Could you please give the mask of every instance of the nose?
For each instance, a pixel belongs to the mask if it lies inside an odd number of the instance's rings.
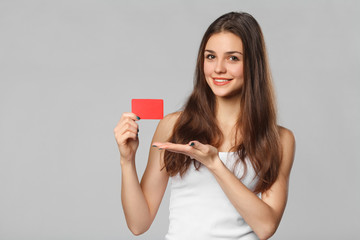
[[[215,70],[215,73],[219,74],[221,73],[225,73],[226,71],[226,69],[224,61],[219,59],[216,64],[215,68],[214,72]]]

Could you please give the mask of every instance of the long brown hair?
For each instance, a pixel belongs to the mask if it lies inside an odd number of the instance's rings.
[[[238,91],[241,96],[240,108],[241,112],[236,125],[236,132],[240,132],[241,137],[235,136],[235,146],[231,149],[236,151],[239,158],[236,163],[243,162],[246,168],[245,158],[248,157],[257,174],[258,180],[254,190],[255,193],[263,192],[270,188],[278,176],[280,161],[280,143],[276,117],[276,106],[274,97],[271,77],[263,35],[260,27],[256,20],[248,13],[230,12],[216,19],[209,27],[205,33],[201,42],[198,54],[194,82],[194,89],[187,101],[182,112],[174,126],[173,133],[169,140],[171,142],[185,144],[195,139],[204,144],[209,144],[218,148],[222,143],[224,137],[216,121],[215,112],[216,99],[211,89],[207,84],[204,73],[204,52],[207,41],[214,34],[222,32],[229,32],[239,36],[243,43],[244,69],[244,83],[242,89]],[[198,170],[201,164],[185,155],[166,151],[164,157],[165,167],[169,175],[173,176],[179,173],[181,177],[187,170],[192,162]]]

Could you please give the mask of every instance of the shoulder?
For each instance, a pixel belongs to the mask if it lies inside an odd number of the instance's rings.
[[[160,120],[158,127],[159,128],[160,128],[167,131],[172,131],[176,123],[182,112],[176,112],[169,114],[164,117],[164,118]]]
[[[170,137],[171,136],[175,125],[182,112],[175,112],[165,116],[163,119],[161,119],[158,125],[155,133],[155,137],[160,141],[167,141]]]
[[[291,130],[286,128],[282,126],[278,126],[278,130],[279,132],[281,145],[295,145],[295,138],[294,134]]]
[[[279,131],[281,148],[282,164],[285,169],[289,172],[293,164],[295,153],[296,143],[294,133],[290,130],[284,127],[280,126],[278,126]]]
[[[170,124],[174,125],[181,114],[182,112],[180,111],[178,112],[171,113],[165,116],[160,122],[164,124]]]

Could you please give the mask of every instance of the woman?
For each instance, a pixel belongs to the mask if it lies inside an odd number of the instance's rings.
[[[135,156],[138,145],[138,117],[132,113],[124,113],[114,130],[121,157],[122,181],[122,204],[129,229],[136,235],[144,233],[149,228],[155,217],[170,177],[172,179],[170,205],[170,224],[166,239],[267,239],[274,234],[279,224],[286,205],[290,172],[294,160],[295,140],[291,131],[276,124],[276,109],[264,41],[260,27],[254,18],[249,14],[231,12],[220,17],[211,24],[205,33],[200,46],[196,68],[194,89],[185,106],[183,111],[170,114],[160,121],[153,138],[153,146],[150,150],[148,163],[140,184],[138,180],[135,165]]]

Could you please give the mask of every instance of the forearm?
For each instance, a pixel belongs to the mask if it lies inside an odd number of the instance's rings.
[[[256,195],[245,186],[219,159],[210,169],[229,200],[244,219],[258,236],[261,239],[266,239],[272,235],[275,231],[279,223],[278,217],[274,213],[271,207],[263,201]]]
[[[122,204],[127,224],[129,228],[133,234],[138,235],[144,233],[148,229],[151,224],[151,220],[149,208],[146,200],[140,185],[135,166],[135,161],[131,161],[126,163],[121,163],[122,178],[121,191],[121,196]]]

